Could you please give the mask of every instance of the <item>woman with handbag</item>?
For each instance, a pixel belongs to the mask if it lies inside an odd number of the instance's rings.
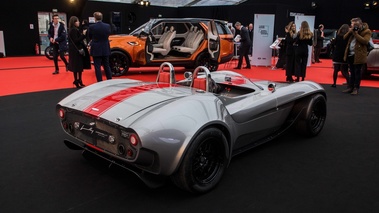
[[[78,88],[84,87],[85,86],[82,81],[82,73],[84,69],[91,69],[90,57],[84,41],[86,37],[86,31],[80,32],[79,27],[80,23],[78,17],[72,16],[69,21],[69,61],[68,70],[73,72],[74,80],[73,84]]]

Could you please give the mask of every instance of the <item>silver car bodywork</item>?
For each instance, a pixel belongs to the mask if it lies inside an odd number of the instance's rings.
[[[61,119],[63,129],[70,135],[79,140],[75,142],[64,141],[69,147],[87,150],[134,172],[149,186],[154,186],[156,182],[150,175],[158,177],[176,175],[182,166],[189,160],[184,157],[190,152],[191,144],[199,138],[202,133],[210,129],[218,130],[227,143],[222,148],[225,153],[225,161],[218,164],[226,167],[232,156],[263,143],[273,139],[298,121],[304,114],[308,120],[315,119],[317,124],[315,129],[307,135],[314,136],[320,132],[325,121],[326,113],[326,106],[325,101],[321,101],[321,114],[313,113],[312,98],[316,96],[326,100],[326,95],[323,88],[319,84],[309,81],[305,81],[291,84],[266,81],[258,81],[254,82],[237,73],[230,71],[218,71],[213,73],[207,72],[203,75],[197,75],[199,79],[208,77],[213,80],[207,83],[218,87],[213,91],[208,91],[194,87],[192,78],[177,82],[166,83],[158,82],[142,82],[137,80],[125,79],[109,80],[94,84],[81,89],[68,96],[57,104],[57,111]],[[188,187],[180,187],[193,192],[206,192],[215,186],[213,182],[208,188],[199,189]],[[138,143],[134,145],[136,139]]]
[[[378,44],[374,44],[375,49],[371,50],[367,57],[367,63],[365,68],[367,69],[363,72],[368,75],[371,74],[378,74],[379,72],[379,46]]]

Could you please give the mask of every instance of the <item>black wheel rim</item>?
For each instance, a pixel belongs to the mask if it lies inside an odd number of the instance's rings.
[[[315,102],[315,106],[312,111],[310,119],[310,123],[313,130],[318,131],[323,127],[325,121],[326,115],[326,108],[324,102],[320,101],[319,100],[316,104]]]
[[[125,74],[126,70],[128,70],[128,61],[125,55],[119,54],[112,54],[111,57],[110,61],[110,65],[113,76],[120,76]]]
[[[202,55],[201,56],[198,61],[198,66],[203,66],[207,67],[210,71],[214,71],[217,70],[218,66],[217,62],[213,62],[210,58],[211,57],[207,54],[205,53]]]
[[[222,146],[215,140],[209,139],[202,142],[197,151],[194,157],[193,162],[192,169],[193,167],[193,173],[194,177],[198,183],[202,184],[206,184],[212,181],[216,177],[223,165],[224,158],[222,152]]]

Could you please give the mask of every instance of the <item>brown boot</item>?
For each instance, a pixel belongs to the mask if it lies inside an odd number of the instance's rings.
[[[354,95],[358,95],[358,89],[354,88],[352,92],[349,94]]]
[[[352,93],[353,91],[353,89],[349,88],[346,89],[341,92],[346,93]]]

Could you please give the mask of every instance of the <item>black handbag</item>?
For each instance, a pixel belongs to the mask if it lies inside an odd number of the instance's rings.
[[[81,48],[79,49],[75,44],[71,38],[72,37],[69,37],[74,46],[78,51],[80,55],[85,56],[86,54],[83,48]]]

